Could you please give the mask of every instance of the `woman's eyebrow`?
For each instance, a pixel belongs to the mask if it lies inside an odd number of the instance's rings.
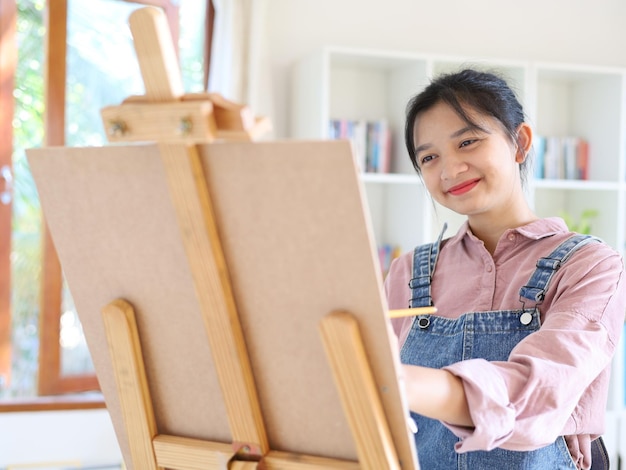
[[[422,151],[426,150],[427,149],[433,145],[429,143],[425,143],[416,147],[414,152],[416,155]]]
[[[466,132],[475,130],[480,129],[476,126],[471,126],[469,125],[465,127],[458,130],[454,132],[450,135],[450,138],[456,138],[466,133]]]
[[[484,130],[477,126],[468,125],[468,126],[462,128],[452,133],[450,136],[451,139],[457,138],[462,135],[469,131],[478,130]],[[415,155],[422,151],[426,150],[433,145],[430,143],[425,143],[420,145],[415,148]]]

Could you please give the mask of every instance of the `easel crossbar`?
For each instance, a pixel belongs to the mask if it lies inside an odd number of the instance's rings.
[[[235,456],[231,444],[213,442],[176,436],[164,435],[158,435],[152,441],[157,463],[161,467],[182,470],[202,470],[223,468],[227,468],[228,463]]]
[[[237,461],[230,445],[225,443],[218,443],[184,437],[164,435],[157,435],[153,441],[154,449],[159,466],[177,470],[196,470],[219,469],[238,470],[250,469],[267,470],[360,470],[360,466],[357,462],[276,451],[271,451],[258,462]]]

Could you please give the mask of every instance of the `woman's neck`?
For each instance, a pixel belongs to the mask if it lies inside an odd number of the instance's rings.
[[[538,219],[532,210],[525,203],[522,207],[512,208],[504,213],[496,214],[481,214],[468,217],[469,226],[473,234],[483,242],[487,250],[493,255],[501,237],[507,230],[523,226]]]

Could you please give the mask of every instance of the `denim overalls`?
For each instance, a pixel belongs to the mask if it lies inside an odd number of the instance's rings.
[[[454,320],[437,316],[422,315],[415,317],[411,329],[401,350],[401,363],[440,368],[466,359],[481,358],[491,361],[506,361],[515,345],[528,335],[540,328],[539,310],[535,307],[540,304],[553,274],[566,259],[579,248],[589,242],[599,240],[591,236],[575,235],[561,244],[547,257],[538,259],[536,269],[525,286],[520,289],[520,309],[467,313]],[[567,470],[576,469],[563,437],[559,437],[553,444],[533,451],[511,451],[498,448],[490,451],[455,452],[454,446],[459,440],[453,433],[438,421],[411,413],[419,429],[415,436],[420,466],[425,470],[501,470],[506,469]],[[419,246],[414,250],[413,277],[408,285],[412,290],[410,308],[433,305],[430,286],[443,234],[443,230],[436,243]],[[594,468],[609,468],[604,466],[596,467],[598,462],[594,461]]]

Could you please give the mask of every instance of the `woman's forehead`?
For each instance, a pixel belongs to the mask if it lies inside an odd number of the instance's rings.
[[[421,112],[417,115],[414,123],[413,130],[414,139],[418,133],[423,134],[427,134],[444,131],[455,132],[461,129],[479,130],[488,131],[495,127],[501,127],[496,119],[477,110],[468,106],[463,106],[464,116],[448,103],[440,101],[428,109]]]

